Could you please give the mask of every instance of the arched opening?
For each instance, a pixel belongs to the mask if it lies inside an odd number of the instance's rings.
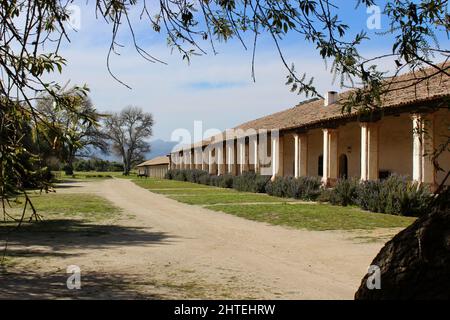
[[[323,155],[320,155],[318,158],[318,176],[323,177]]]
[[[347,179],[348,177],[348,160],[347,155],[343,154],[339,156],[339,178],[342,179]]]

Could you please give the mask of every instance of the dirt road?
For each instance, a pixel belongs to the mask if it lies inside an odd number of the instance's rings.
[[[106,198],[125,211],[122,218],[115,222],[118,231],[92,238],[71,239],[73,245],[54,247],[40,245],[32,249],[42,251],[43,259],[38,259],[27,266],[30,275],[20,277],[15,284],[0,283],[0,298],[24,295],[28,297],[123,298],[198,298],[351,299],[371,261],[383,244],[379,242],[361,243],[354,240],[351,232],[319,232],[294,230],[283,227],[272,226],[176,202],[143,189],[124,179],[111,179],[106,181],[77,183],[76,187],[64,189],[60,191],[97,194]],[[68,265],[80,265],[82,276],[82,289],[68,293],[65,287],[66,269]],[[17,289],[20,283],[26,284],[33,279],[36,283],[21,291]],[[42,285],[42,290],[35,289]]]

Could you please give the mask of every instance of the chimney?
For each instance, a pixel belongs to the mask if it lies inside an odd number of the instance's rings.
[[[326,91],[325,97],[324,106],[328,106],[337,102],[339,96],[338,92],[334,91],[328,91],[327,93]]]

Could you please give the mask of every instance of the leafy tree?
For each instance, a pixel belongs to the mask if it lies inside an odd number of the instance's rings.
[[[123,165],[120,163],[114,161],[110,161],[97,158],[92,158],[88,159],[76,159],[74,163],[74,171],[96,171],[103,172],[101,171],[108,172],[106,171],[113,172],[118,172],[123,171]]]
[[[143,112],[141,108],[130,106],[128,106],[119,113],[114,113],[109,117],[106,118],[104,126],[104,134],[111,140],[113,151],[122,158],[124,168],[123,175],[128,175],[132,167],[142,161],[146,153],[150,151],[150,145],[147,139],[151,137],[152,133],[153,119],[152,114]]]
[[[89,97],[82,91],[73,88],[62,93],[62,95],[66,97],[71,106],[71,110],[61,107],[52,96],[47,95],[38,100],[36,110],[47,120],[49,124],[46,129],[47,135],[59,142],[59,158],[65,162],[65,168],[66,174],[73,174],[73,162],[76,156],[88,156],[92,149],[98,149],[105,153],[107,152],[108,146],[104,136],[99,127],[99,122],[102,116],[97,112]],[[56,139],[60,136],[60,140]]]

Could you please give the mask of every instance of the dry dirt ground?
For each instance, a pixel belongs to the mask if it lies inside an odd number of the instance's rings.
[[[366,231],[341,232],[297,230],[251,221],[230,215],[210,211],[198,206],[189,206],[150,192],[124,179],[112,179],[96,182],[79,182],[57,192],[95,194],[106,198],[124,211],[121,217],[93,234],[88,233],[75,237],[62,234],[48,239],[29,239],[10,246],[9,250],[30,255],[0,274],[0,298],[156,298],[166,299],[174,298],[203,299],[207,298],[268,299],[352,299],[355,292],[371,261],[383,245],[383,241],[360,241],[374,234]],[[74,264],[81,268],[81,290],[68,290],[66,286],[66,267]],[[380,230],[384,240],[397,230]]]

